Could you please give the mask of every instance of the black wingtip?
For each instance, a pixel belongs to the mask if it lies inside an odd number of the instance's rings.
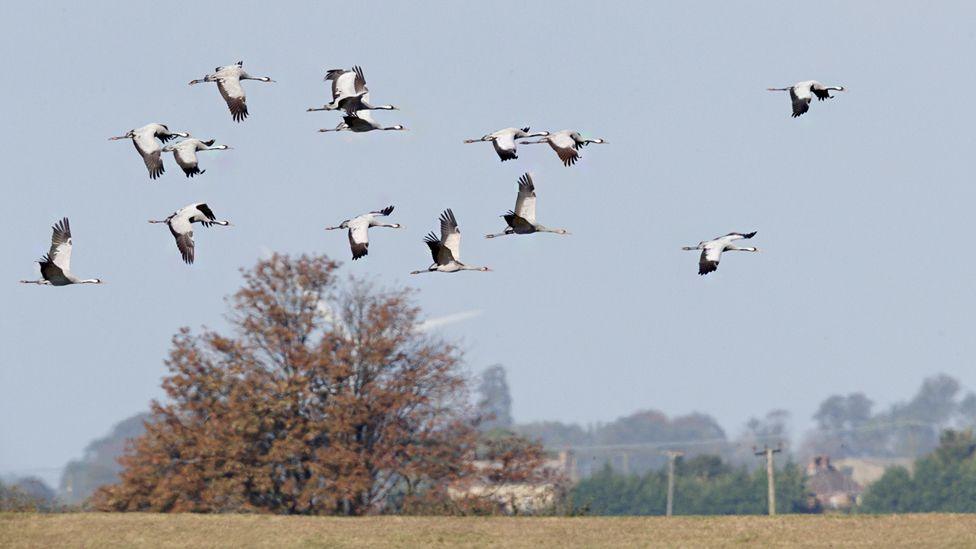
[[[448,208],[442,213],[441,220],[447,222],[454,223],[452,224],[457,225],[456,219],[452,209]]]
[[[54,231],[63,233],[70,236],[70,232],[69,221],[67,217],[63,217],[63,218],[55,223],[52,227]]]
[[[368,244],[361,245],[357,244],[352,246],[351,253],[352,251],[352,260],[357,260],[368,255]]]
[[[713,272],[717,270],[717,263],[711,262],[699,263],[699,275],[705,275],[709,273]]]
[[[502,162],[509,160],[517,159],[518,157],[516,151],[512,150],[497,150],[498,156]]]

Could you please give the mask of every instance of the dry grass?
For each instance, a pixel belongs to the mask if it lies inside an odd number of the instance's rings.
[[[621,546],[625,547],[747,545],[755,547],[780,546],[853,546],[976,547],[976,515],[827,516],[747,517],[720,517],[530,518],[456,518],[416,517],[330,518],[241,515],[88,514],[0,514],[0,547],[451,547],[592,547]]]

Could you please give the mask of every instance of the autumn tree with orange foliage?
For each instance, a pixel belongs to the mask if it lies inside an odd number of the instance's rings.
[[[291,514],[360,514],[395,511],[397,506],[446,493],[446,487],[472,474],[478,434],[465,416],[467,395],[457,347],[419,330],[419,313],[407,290],[385,291],[358,280],[338,281],[336,263],[325,257],[276,255],[243,272],[244,286],[229,299],[231,336],[207,329],[198,334],[184,328],[175,336],[167,362],[170,373],[162,382],[168,401],[152,403],[153,420],[120,460],[124,467],[120,483],[102,488],[92,500],[101,511],[264,512]]]

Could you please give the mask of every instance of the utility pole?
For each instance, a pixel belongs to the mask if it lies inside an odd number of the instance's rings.
[[[768,514],[771,516],[776,514],[775,497],[774,465],[773,454],[781,452],[781,445],[774,449],[764,446],[764,450],[760,451],[753,447],[754,452],[756,456],[765,456],[766,461],[768,497]]]
[[[661,453],[668,456],[668,482],[667,493],[666,516],[672,517],[674,492],[674,483],[675,459],[680,456],[684,455],[683,452],[670,450]]]

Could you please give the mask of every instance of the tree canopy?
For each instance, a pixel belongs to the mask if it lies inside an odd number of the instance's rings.
[[[868,512],[879,513],[922,512],[942,512],[971,513],[976,512],[976,441],[971,430],[964,431],[946,430],[941,434],[939,446],[930,454],[915,461],[913,474],[903,467],[890,467],[879,480],[870,485],[863,498],[862,509]]]
[[[941,374],[924,379],[916,394],[909,400],[892,404],[888,409],[873,412],[874,403],[862,392],[831,396],[824,400],[813,417],[818,426],[804,440],[804,454],[827,454],[835,458],[850,457],[919,457],[933,450],[939,443],[939,433],[946,428],[960,427],[964,428],[976,426],[976,394],[971,392],[961,396],[961,383],[949,376]]]
[[[125,419],[116,424],[107,436],[94,440],[88,444],[81,459],[70,461],[66,466],[60,480],[60,491],[62,499],[68,504],[82,503],[101,486],[117,482],[119,472],[123,469],[117,460],[123,453],[129,440],[142,435],[144,431],[144,422],[150,420],[150,414],[140,413]]]
[[[477,411],[480,416],[480,429],[484,431],[490,431],[494,429],[511,429],[513,422],[511,413],[512,401],[504,367],[500,363],[486,368],[481,374],[477,390],[478,394]]]
[[[185,327],[174,336],[167,363],[170,373],[162,382],[168,401],[151,403],[153,421],[122,458],[121,482],[101,489],[94,500],[102,510],[223,512],[250,511],[301,514],[364,514],[406,505],[413,499],[446,493],[447,485],[470,474],[477,434],[465,413],[467,398],[458,347],[418,330],[418,311],[407,290],[380,290],[361,280],[339,281],[336,263],[325,257],[275,255],[243,273],[243,286],[229,299],[231,334],[205,329],[196,334]]]

